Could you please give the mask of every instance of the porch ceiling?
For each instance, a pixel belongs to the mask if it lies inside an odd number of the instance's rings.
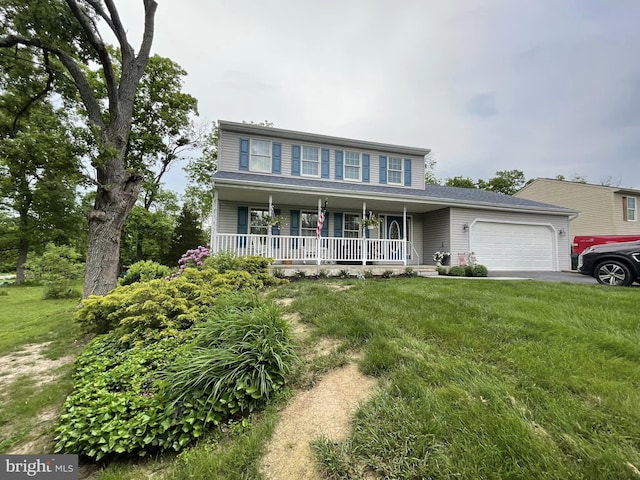
[[[418,202],[414,200],[403,198],[383,197],[375,194],[369,195],[361,193],[332,191],[320,192],[277,187],[270,185],[262,187],[254,185],[249,186],[229,185],[216,183],[216,188],[219,200],[224,201],[247,203],[258,205],[268,205],[270,195],[275,206],[295,206],[311,208],[317,208],[319,198],[323,202],[327,199],[329,208],[333,210],[337,208],[346,210],[361,211],[363,202],[366,202],[366,208],[375,212],[393,212],[402,211],[405,205],[408,213],[423,213],[444,208],[448,205],[434,203]]]

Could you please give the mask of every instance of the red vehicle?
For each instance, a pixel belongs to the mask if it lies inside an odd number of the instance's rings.
[[[594,235],[592,236],[575,236],[572,245],[572,253],[577,256],[584,252],[588,248],[595,245],[635,241],[640,240],[640,235]]]

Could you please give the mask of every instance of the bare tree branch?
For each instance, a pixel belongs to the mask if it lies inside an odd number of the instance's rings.
[[[112,119],[119,117],[118,87],[110,55],[102,39],[98,36],[94,27],[87,15],[78,4],[76,0],[65,0],[75,18],[80,24],[87,37],[88,40],[97,53],[102,64],[106,87],[109,99],[109,112]]]
[[[132,47],[129,43],[126,35],[126,31],[123,25],[118,12],[112,0],[105,0],[105,3],[109,12],[110,20],[108,23],[111,29],[116,36],[118,40],[123,57],[123,63],[126,58],[129,62],[134,56],[134,52]],[[92,0],[92,3],[98,3],[96,2]]]

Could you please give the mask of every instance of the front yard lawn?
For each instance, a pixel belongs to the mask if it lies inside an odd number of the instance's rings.
[[[333,289],[330,283],[298,282],[279,288],[278,295],[296,298],[291,307],[323,334],[337,337],[363,352],[361,366],[365,372],[381,377],[381,391],[359,410],[351,438],[341,443],[317,441],[316,448],[326,471],[335,478],[356,478],[369,470],[381,478],[543,478],[547,479],[640,478],[640,325],[638,289],[517,281],[478,281],[413,279],[353,281],[349,290]]]

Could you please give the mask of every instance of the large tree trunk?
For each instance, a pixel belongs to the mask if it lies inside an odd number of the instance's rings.
[[[18,258],[16,272],[16,278],[15,283],[19,285],[24,283],[25,279],[25,271],[24,264],[26,263],[28,254],[29,247],[29,243],[25,238],[20,238],[19,243],[18,254]]]
[[[105,160],[103,166],[97,169],[99,182],[94,208],[88,214],[88,250],[85,268],[84,290],[83,294],[85,298],[91,295],[105,295],[116,287],[119,273],[119,260],[121,236],[125,221],[137,199],[140,189],[143,177],[137,174],[125,171],[122,158],[110,158]],[[120,147],[121,155],[124,155],[124,149]]]

